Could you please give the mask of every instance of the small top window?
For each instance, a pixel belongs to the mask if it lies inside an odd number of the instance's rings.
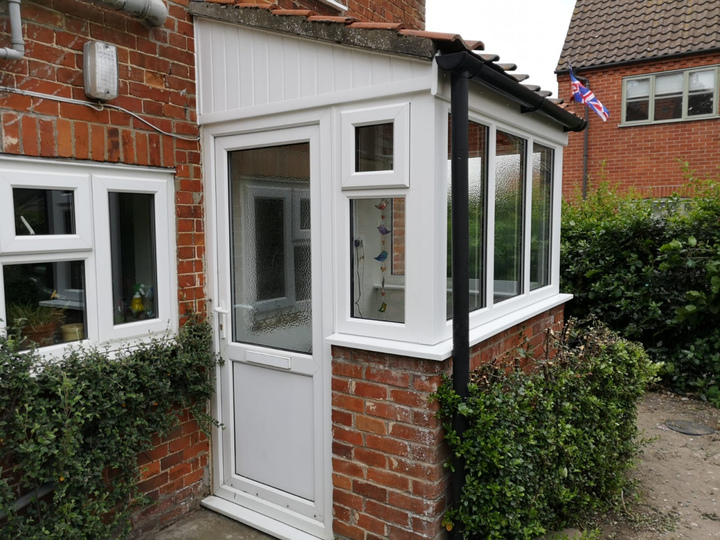
[[[654,74],[628,78],[623,81],[623,123],[649,123],[687,120],[702,117],[717,116],[718,76],[718,66],[714,67]]]

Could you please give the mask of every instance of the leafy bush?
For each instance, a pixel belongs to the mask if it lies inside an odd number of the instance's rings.
[[[559,528],[581,512],[608,508],[628,484],[624,472],[631,467],[639,447],[636,430],[636,403],[657,371],[640,345],[622,339],[602,326],[587,330],[571,347],[568,331],[558,345],[556,358],[539,362],[536,370],[530,373],[511,368],[517,362],[485,364],[473,373],[467,401],[463,401],[453,390],[451,380],[445,380],[436,396],[440,405],[439,411],[453,455],[464,463],[465,479],[461,501],[445,514],[447,528],[459,527],[465,538],[503,539],[507,538],[528,539]],[[452,428],[451,420],[455,413],[467,418],[468,428],[461,438]]]
[[[663,380],[680,391],[698,391],[703,398],[720,395],[720,331],[716,324],[720,304],[720,185],[714,182],[693,180],[686,190],[693,198],[684,200],[677,196],[664,200],[640,199],[630,196],[622,196],[603,186],[583,201],[565,203],[563,209],[563,234],[561,246],[561,286],[564,292],[572,293],[576,298],[566,306],[566,314],[580,318],[596,317],[626,337],[642,342],[653,360],[665,362]]]
[[[135,506],[148,502],[138,491],[138,454],[153,448],[152,436],[166,434],[178,424],[177,407],[189,409],[205,431],[215,422],[204,410],[213,390],[211,378],[217,360],[211,349],[211,331],[208,324],[192,318],[181,330],[177,339],[160,339],[118,354],[113,358],[98,350],[72,349],[59,361],[46,361],[33,350],[21,353],[12,337],[0,337],[0,517],[0,539],[40,539],[124,538],[129,532],[129,515]],[[52,489],[48,496],[36,499],[19,513],[14,502],[23,494],[35,495],[44,488]]]

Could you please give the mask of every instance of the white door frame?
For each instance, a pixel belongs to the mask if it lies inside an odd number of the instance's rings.
[[[212,404],[212,414],[226,425],[223,429],[213,429],[212,451],[213,495],[203,501],[203,505],[280,538],[296,539],[309,538],[332,539],[331,387],[331,349],[325,338],[333,333],[332,295],[334,279],[327,279],[328,274],[334,275],[331,248],[333,243],[331,222],[332,216],[332,183],[331,179],[333,143],[330,115],[326,110],[324,114],[296,115],[294,127],[285,117],[283,123],[275,119],[228,124],[206,128],[204,136],[205,157],[204,178],[206,203],[208,290],[211,298],[208,311],[213,313],[215,352],[221,351],[221,326],[229,299],[224,285],[218,278],[222,269],[220,265],[230,263],[225,246],[219,246],[219,227],[229,228],[227,209],[217,209],[219,189],[226,189],[228,180],[227,153],[239,144],[243,148],[250,148],[309,141],[311,146],[311,182],[312,232],[313,318],[314,322],[313,355],[320,359],[320,392],[314,396],[322,417],[316,425],[316,447],[322,450],[316,465],[316,512],[310,517],[258,498],[224,484],[224,473],[227,469],[233,445],[232,419],[228,413],[232,401],[230,361],[216,371],[216,395]]]

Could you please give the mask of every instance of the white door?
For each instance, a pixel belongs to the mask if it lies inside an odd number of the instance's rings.
[[[216,140],[216,169],[218,265],[218,297],[214,307],[219,320],[221,354],[226,364],[220,369],[221,419],[226,428],[221,434],[221,484],[215,495],[239,506],[237,516],[280,537],[303,538],[301,531],[315,537],[330,538],[326,505],[325,406],[320,268],[314,249],[320,245],[319,200],[319,150],[317,126],[261,133],[224,137]]]

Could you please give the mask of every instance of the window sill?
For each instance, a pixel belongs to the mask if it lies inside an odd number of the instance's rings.
[[[452,356],[453,343],[451,338],[434,345],[427,345],[338,333],[336,333],[326,338],[327,343],[337,346],[436,361],[443,361]],[[469,338],[471,347],[546,311],[565,303],[571,299],[573,295],[559,294],[526,306],[471,329]]]
[[[660,125],[667,124],[682,123],[698,121],[715,120],[720,119],[720,115],[703,115],[701,116],[672,119],[657,121],[647,121],[625,122],[621,122],[617,127],[623,128]]]

